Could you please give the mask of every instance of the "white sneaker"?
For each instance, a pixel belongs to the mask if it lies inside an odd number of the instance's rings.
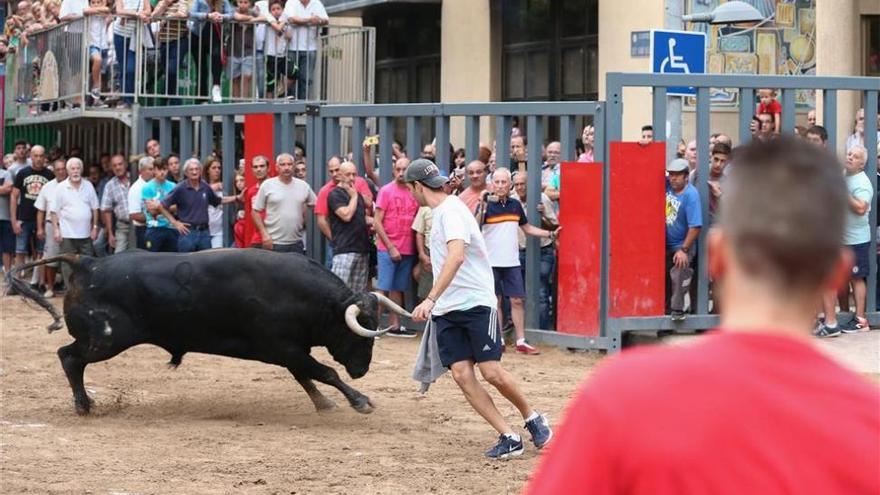
[[[212,88],[212,102],[216,103],[220,103],[222,100],[221,89],[219,85],[214,85]]]
[[[50,288],[48,291],[47,289],[43,295],[46,298],[53,298],[55,294],[54,293]]]

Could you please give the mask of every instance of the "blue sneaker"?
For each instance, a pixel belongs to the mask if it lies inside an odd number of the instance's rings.
[[[533,443],[537,449],[541,449],[549,443],[553,436],[553,432],[549,425],[545,415],[539,413],[537,417],[525,423],[525,427],[529,432],[531,434]]]
[[[491,449],[484,454],[488,457],[495,459],[506,459],[508,458],[522,455],[524,448],[522,439],[516,440],[511,436],[507,435],[499,435],[499,442]]]

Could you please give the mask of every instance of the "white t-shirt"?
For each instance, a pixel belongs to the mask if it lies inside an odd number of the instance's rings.
[[[293,25],[293,37],[288,46],[289,51],[313,51],[317,50],[317,39],[320,26],[301,26]],[[307,6],[304,7],[301,0],[287,0],[283,15],[288,18],[292,17],[303,18],[309,18],[313,15],[327,20],[330,20],[323,5],[319,0],[310,0]]]
[[[137,27],[140,21],[138,19],[129,17],[118,17],[113,24],[114,33],[126,37],[131,37],[134,32],[134,28]],[[140,12],[142,8],[142,0],[123,0],[123,5],[124,9],[135,12]],[[122,59],[121,55],[117,53],[117,58]]]
[[[63,0],[59,10],[59,18],[63,18],[71,15],[79,17],[83,17],[83,11],[89,7],[89,0]],[[81,22],[74,22],[63,27],[66,33],[82,33],[83,28]]]
[[[58,215],[59,226],[62,238],[71,239],[84,239],[90,237],[92,222],[92,213],[99,208],[98,198],[94,188],[88,180],[82,179],[78,188],[74,188],[69,179],[59,183],[56,189],[54,202],[50,204],[51,211]]]
[[[271,13],[267,11],[263,14],[269,22],[281,22],[286,23],[283,30],[280,34],[271,27],[267,25],[262,26],[265,31],[264,35],[265,41],[265,54],[276,57],[285,57],[288,47],[288,40],[285,35],[291,28],[287,23],[287,17],[282,13],[279,19],[274,18]],[[263,46],[258,35],[258,48]]]
[[[304,217],[306,206],[314,206],[316,202],[316,196],[310,187],[305,181],[295,178],[288,184],[283,183],[279,177],[275,177],[266,180],[261,184],[253,202],[253,209],[257,211],[266,211],[264,223],[269,234],[274,243],[283,244],[292,244],[303,239],[304,223]]]
[[[89,46],[94,46],[102,50],[108,48],[108,41],[106,21],[106,16],[94,15],[87,18],[89,32]]]
[[[146,183],[140,176],[131,186],[129,189],[128,198],[129,214],[137,214],[142,212],[143,202],[142,192],[143,188]],[[132,220],[132,223],[136,226],[145,226],[142,222]]]
[[[212,236],[222,233],[223,229],[223,205],[215,206],[209,204],[208,207],[209,227],[209,231]],[[222,193],[219,191],[214,191],[215,195],[222,199]]]
[[[494,289],[494,280],[484,239],[476,220],[465,204],[457,196],[449,196],[433,210],[433,219],[429,242],[433,275],[436,281],[439,276],[448,254],[447,243],[451,240],[462,240],[466,243],[465,259],[449,286],[440,296],[432,310],[432,315],[442,315],[452,311],[466,310],[478,306],[495,307],[497,302]]]
[[[58,184],[57,179],[53,179],[42,187],[35,202],[35,208],[46,213],[54,211],[53,205],[55,198],[55,194]],[[50,218],[48,214],[46,216],[46,221],[49,222]]]

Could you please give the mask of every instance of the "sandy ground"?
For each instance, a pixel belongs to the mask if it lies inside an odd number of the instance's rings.
[[[24,304],[19,297],[4,297],[0,305],[0,493],[92,493],[96,494],[167,493],[211,494],[231,493],[276,494],[329,493],[518,493],[540,456],[529,443],[525,455],[509,462],[489,462],[482,454],[497,439],[492,429],[473,413],[447,373],[423,398],[416,392],[418,385],[410,377],[418,340],[385,338],[377,342],[370,373],[355,382],[336,366],[347,382],[370,397],[378,409],[368,416],[354,412],[336,390],[319,384],[319,388],[340,407],[319,415],[302,389],[285,370],[261,363],[188,353],[177,370],[167,368],[168,354],[152,346],[138,346],[109,361],[90,365],[86,370],[86,386],[95,403],[90,417],[75,416],[70,389],[54,351],[72,340],[65,330],[47,335],[48,314],[37,306]],[[600,358],[598,354],[544,348],[540,356],[529,357],[508,353],[502,362],[518,379],[533,404],[557,423],[572,392]],[[514,408],[493,392],[503,414],[523,434],[522,422]],[[325,364],[333,361],[321,348],[314,355]]]

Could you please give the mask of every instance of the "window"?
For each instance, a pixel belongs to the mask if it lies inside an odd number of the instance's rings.
[[[524,100],[588,100],[597,98],[598,88],[598,0],[505,0],[502,7],[503,26],[502,85],[502,98],[509,101]]]
[[[364,25],[376,27],[376,103],[402,103],[435,102],[440,100],[440,31],[441,13],[439,4],[421,4],[391,3],[371,7],[365,10],[363,17]]]
[[[862,54],[863,52],[863,71],[865,76],[869,76],[880,77],[880,15],[863,16],[864,33]]]

